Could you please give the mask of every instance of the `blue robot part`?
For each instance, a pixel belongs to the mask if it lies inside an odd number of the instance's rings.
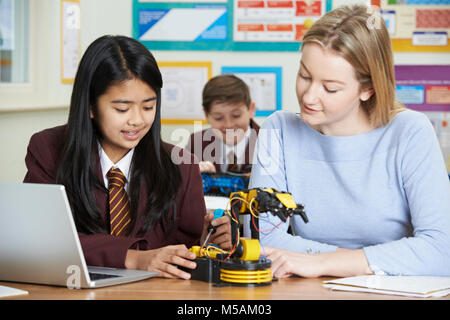
[[[238,191],[246,188],[248,183],[248,177],[233,176],[225,174],[213,174],[203,173],[202,175],[203,187],[203,191],[205,195],[213,188],[218,189],[221,193],[225,195],[229,195],[230,193]]]

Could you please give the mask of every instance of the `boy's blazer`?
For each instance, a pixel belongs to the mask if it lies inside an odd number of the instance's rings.
[[[217,137],[212,132],[210,128],[204,130],[192,133],[185,149],[196,156],[199,161],[209,161],[213,163],[216,169],[216,172],[221,172],[221,164],[216,161],[218,159],[222,159],[222,141],[216,141]],[[260,127],[252,118],[250,124],[251,134],[245,150],[245,160],[239,171],[246,173],[250,173],[251,169],[251,163],[253,158],[253,154]],[[201,142],[201,148],[195,147],[195,144]],[[221,152],[216,155],[216,151]],[[213,145],[216,143],[217,148]]]
[[[202,181],[198,165],[186,164],[179,164],[182,180],[176,198],[176,206],[177,210],[175,226],[171,234],[160,224],[149,230],[143,235],[136,235],[143,224],[143,213],[146,206],[147,190],[144,186],[141,190],[136,223],[130,235],[126,237],[118,237],[105,234],[89,234],[79,233],[81,244],[88,265],[124,268],[127,249],[136,249],[143,250],[154,249],[169,245],[185,244],[188,248],[198,243],[202,232],[203,220],[206,210],[203,196]],[[25,160],[28,171],[23,182],[55,184],[57,171],[60,157],[63,146],[63,142],[66,125],[40,131],[31,137]],[[97,188],[95,192],[98,207],[105,223],[108,223],[108,198],[105,192]],[[99,180],[103,182],[99,158],[98,161],[97,172]],[[174,148],[178,148],[172,145],[166,144],[170,151]],[[179,149],[178,153],[183,151]]]

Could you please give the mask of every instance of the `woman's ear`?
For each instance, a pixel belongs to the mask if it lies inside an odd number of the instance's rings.
[[[94,114],[92,108],[92,106],[90,106],[90,118],[93,119],[94,119]]]
[[[361,101],[365,101],[369,100],[374,93],[374,89],[372,87],[362,90],[361,94],[360,95],[360,99]]]

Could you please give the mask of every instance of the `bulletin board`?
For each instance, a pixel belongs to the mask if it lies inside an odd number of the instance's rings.
[[[368,3],[381,8],[381,15],[387,24],[391,37],[394,51],[413,52],[450,52],[450,0],[372,0],[362,1],[352,0],[348,1],[340,0],[218,0],[168,0],[164,1],[146,0],[133,0],[133,37],[140,41],[150,49],[171,50],[211,50],[244,51],[298,51],[304,34],[309,27],[325,13],[342,4]]]
[[[79,62],[81,55],[80,24],[80,4],[79,0],[61,0],[60,8],[61,12],[60,14],[61,28],[61,83],[73,83],[78,67]]]
[[[286,0],[282,1],[260,0],[219,0],[205,1],[186,0],[157,2],[150,0],[133,0],[133,37],[141,42],[150,49],[163,50],[216,50],[239,51],[298,51],[300,47],[300,42],[307,29],[324,14],[331,10],[332,0]]]
[[[381,8],[381,14],[387,25],[392,40],[393,50],[403,52],[450,52],[450,44],[449,40],[450,32],[450,0],[381,0],[380,4]]]
[[[435,111],[440,112],[450,112],[450,65],[395,65],[396,87],[396,96],[398,100],[405,104],[408,108],[425,112]]]
[[[201,121],[205,123],[202,105],[202,91],[205,84],[212,76],[212,62],[206,61],[193,62],[183,61],[165,61],[157,63],[161,72],[164,83],[161,94],[161,104],[165,107],[161,109],[161,120],[162,124],[191,124],[197,121]]]
[[[400,65],[395,66],[396,88],[396,96],[398,100],[405,104],[408,108],[422,112],[427,115],[434,127],[443,155],[447,169],[450,175],[450,119],[449,115],[450,109],[450,65]]]
[[[274,112],[282,109],[282,67],[242,67],[222,66],[222,74],[233,74],[242,79],[249,87],[251,99],[255,104],[256,108],[255,117],[263,117],[268,116]]]

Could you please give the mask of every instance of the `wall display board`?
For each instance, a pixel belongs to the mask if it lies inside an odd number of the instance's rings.
[[[450,112],[450,65],[400,65],[395,67],[396,85],[396,94],[398,99],[410,108],[415,110],[428,112],[433,111]]]
[[[175,62],[157,62],[163,78],[163,86],[161,94],[161,103],[163,107],[161,111],[162,124],[189,124],[195,121],[203,121],[204,115],[202,105],[202,91],[205,84],[212,76],[212,62],[183,62],[177,61]]]
[[[450,107],[450,65],[401,65],[395,66],[396,86],[396,95],[397,99],[404,103],[408,108],[425,113],[431,121],[435,129],[441,148],[448,171],[450,172],[450,119],[449,115]]]
[[[209,50],[264,51],[298,51],[302,37],[306,31],[314,22],[331,9],[332,0],[224,0],[200,1],[188,0],[157,2],[152,0],[133,0],[133,37],[140,41],[150,49],[165,50]]]
[[[15,37],[14,14],[14,4],[13,0],[2,0],[0,3],[0,50],[13,50],[14,48]],[[1,59],[0,63],[6,62]]]
[[[61,83],[73,83],[78,67],[79,61],[81,56],[80,31],[80,5],[79,0],[61,0]]]
[[[448,39],[450,35],[450,0],[381,0],[381,13],[388,27],[391,36],[394,51],[404,51],[409,52],[413,51],[430,52],[450,52],[450,43]]]
[[[233,74],[240,78],[249,86],[251,99],[255,102],[256,110],[255,116],[257,117],[268,116],[277,110],[282,110],[282,67],[242,67],[222,66],[222,74]]]

